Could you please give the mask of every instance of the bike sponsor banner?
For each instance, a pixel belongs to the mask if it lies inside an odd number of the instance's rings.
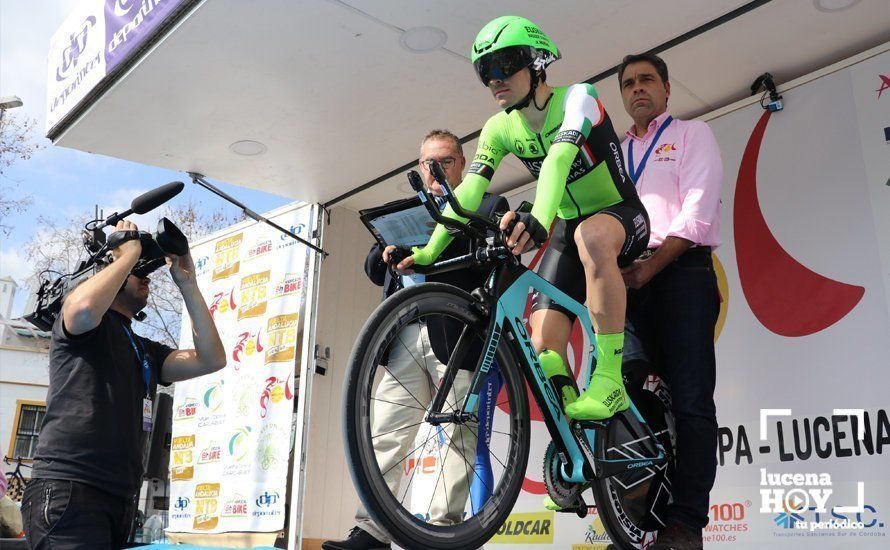
[[[85,98],[86,94],[122,63],[132,55],[136,48],[143,44],[184,0],[85,0],[80,3],[51,38],[48,56],[47,89],[47,112],[46,131],[48,132]]]
[[[706,548],[876,548],[890,545],[890,475],[886,466],[890,440],[886,390],[890,382],[886,343],[890,328],[890,139],[890,92],[883,83],[890,82],[890,53],[886,52],[783,93],[785,109],[768,115],[757,103],[708,121],[721,148],[725,177],[722,190],[722,245],[714,254],[722,300],[717,339],[717,413],[720,430],[717,479],[711,497],[704,537]],[[611,543],[589,490],[583,494],[592,512],[585,518],[557,512],[549,528],[552,541],[520,541],[517,527],[505,528],[485,548],[514,547],[600,549]],[[536,406],[532,404],[532,446],[524,486],[510,519],[543,513],[542,458],[550,438]],[[570,353],[577,376],[586,346],[576,333]],[[416,463],[435,480],[436,469],[422,460],[434,453],[424,448]],[[510,197],[512,206],[534,198],[534,189]],[[495,430],[503,414],[495,413]]]
[[[219,372],[176,384],[174,400],[170,468],[172,489],[169,531],[210,533],[250,531],[269,532],[283,528],[293,413],[296,409],[300,362],[296,350],[301,344],[309,257],[305,245],[286,246],[276,230],[264,224],[243,224],[192,247],[199,283],[226,349],[228,365]],[[305,238],[311,219],[311,206],[301,206],[269,218]],[[184,315],[180,348],[193,347],[188,316]],[[274,243],[281,243],[275,254],[268,253]]]

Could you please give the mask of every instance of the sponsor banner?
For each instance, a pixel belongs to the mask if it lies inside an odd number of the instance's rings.
[[[289,246],[269,254],[278,240],[278,232],[264,224],[239,225],[237,230],[193,246],[192,256],[204,259],[197,278],[226,349],[227,365],[222,371],[177,384],[174,400],[174,425],[171,452],[171,492],[170,531],[213,533],[232,531],[273,532],[283,527],[293,412],[296,408],[299,365],[296,350],[302,343],[301,310],[306,301],[303,293],[309,256],[304,246]],[[271,218],[284,227],[304,227],[310,223],[311,207],[302,206]],[[180,345],[183,349],[192,347],[190,321],[184,314]],[[273,308],[267,305],[274,294]]]
[[[238,321],[246,318],[262,316],[266,311],[268,289],[268,285],[270,278],[270,271],[268,270],[262,272],[249,275],[241,279],[240,289],[241,291],[241,304],[238,310]]]
[[[105,25],[103,4],[101,0],[80,3],[51,38],[48,55],[47,76],[47,114],[46,130],[48,131],[54,126],[96,86],[106,76],[106,68],[104,50],[104,31]]]
[[[240,268],[240,250],[243,239],[243,232],[238,234],[221,240],[215,244],[214,249],[215,254],[214,259],[214,267],[211,280],[216,281],[225,278],[237,273]]]
[[[106,29],[105,33],[106,45],[106,66],[109,73],[130,56],[138,46],[142,44],[153,32],[184,0],[105,0],[105,13]]]
[[[607,550],[612,542],[610,537],[606,531],[601,519],[598,515],[593,514],[592,519],[587,520],[587,525],[586,530],[583,534],[583,543],[571,543],[572,550]]]
[[[274,287],[272,298],[280,298],[298,293],[302,291],[303,282],[301,276],[295,273],[288,273],[279,281],[277,281]]]
[[[193,529],[197,531],[209,531],[214,529],[218,526],[219,520],[219,509],[220,483],[201,483],[196,486],[194,494],[195,508],[193,523]]]
[[[268,320],[266,333],[268,337],[267,348],[265,354],[265,363],[292,361],[295,355],[296,347],[296,339],[298,323],[298,313],[280,315],[273,317]]]
[[[78,3],[75,9],[50,39],[47,68],[47,133],[84,99],[90,91],[133,54],[134,50],[153,34],[175,9],[186,0],[88,0]]]
[[[193,479],[194,475],[194,455],[195,435],[190,435],[173,437],[171,444],[171,463],[170,468],[171,480],[176,481],[184,481]]]
[[[545,512],[525,513],[512,513],[491,540],[492,543],[515,544],[551,544],[554,540],[554,512],[549,511]]]

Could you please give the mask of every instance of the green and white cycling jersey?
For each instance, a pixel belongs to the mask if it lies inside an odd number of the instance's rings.
[[[620,144],[611,122],[593,85],[584,83],[554,88],[548,104],[545,122],[540,132],[531,131],[519,111],[501,112],[491,117],[482,129],[477,149],[467,175],[454,194],[466,210],[476,211],[501,160],[509,153],[515,154],[538,181],[532,215],[548,230],[556,216],[568,220],[591,214],[618,203],[627,202],[642,207],[632,181],[625,171]],[[431,264],[452,240],[443,226],[438,226],[424,249],[414,249],[415,264],[426,265]],[[466,222],[449,208],[443,214]]]

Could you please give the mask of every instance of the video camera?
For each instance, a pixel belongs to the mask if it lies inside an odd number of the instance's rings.
[[[188,241],[180,229],[167,218],[161,218],[154,234],[145,231],[131,232],[113,232],[109,238],[103,230],[132,214],[144,214],[166,202],[182,191],[184,184],[180,182],[172,182],[141,195],[133,200],[129,209],[120,214],[114,213],[105,220],[97,219],[87,223],[83,232],[83,243],[90,256],[87,260],[82,261],[74,272],[61,275],[53,280],[47,277],[42,280],[38,289],[29,299],[25,309],[24,318],[40,330],[50,331],[61,308],[63,300],[74,288],[113,261],[112,250],[129,240],[140,239],[142,252],[131,273],[139,277],[145,277],[165,264],[165,255],[170,254],[182,256],[188,253]]]

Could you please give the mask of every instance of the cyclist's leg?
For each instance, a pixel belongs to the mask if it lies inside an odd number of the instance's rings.
[[[417,322],[405,327],[397,336],[390,347],[386,364],[378,367],[384,371],[374,395],[372,426],[373,443],[378,466],[392,493],[397,494],[403,469],[400,464],[409,458],[426,408],[431,398],[429,373],[425,364],[428,360],[423,350],[425,344],[421,338],[421,328]],[[382,542],[389,542],[392,538],[375,523],[361,506],[356,514],[357,526]],[[434,435],[431,431],[425,438]]]
[[[596,420],[608,418],[629,406],[621,374],[626,304],[626,291],[618,264],[626,265],[642,252],[648,241],[648,225],[644,211],[624,204],[620,204],[606,209],[581,222],[574,234],[587,282],[587,305],[596,331],[597,367],[587,389],[580,399],[567,408],[567,416],[578,419]]]
[[[561,396],[565,407],[578,398],[577,390],[569,363],[567,349],[575,316],[569,310],[554,302],[545,294],[534,292],[532,302],[532,312],[530,316],[531,338],[545,372]],[[583,303],[585,296],[585,284],[582,275],[583,269],[571,239],[566,240],[566,233],[574,230],[576,224],[559,219],[537,270],[539,275],[577,301]],[[543,505],[546,509],[557,511],[563,509],[548,496],[543,499]]]
[[[599,213],[588,218],[578,226],[574,236],[581,262],[584,267],[587,295],[586,304],[590,313],[592,323],[597,334],[614,334],[623,332],[626,306],[626,291],[617,261],[626,237],[625,229],[619,220],[612,216],[604,213]]]
[[[534,292],[532,300],[532,313],[530,317],[531,338],[545,372],[563,399],[564,406],[578,398],[573,375],[569,367],[567,349],[575,316],[569,310],[554,302],[545,294]],[[583,270],[572,240],[565,237],[575,229],[575,223],[559,219],[537,270],[537,274],[579,302],[584,302],[585,284],[582,276]]]

